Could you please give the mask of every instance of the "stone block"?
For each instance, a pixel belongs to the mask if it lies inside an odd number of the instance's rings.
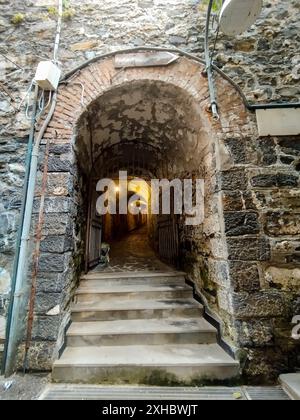
[[[56,254],[41,253],[39,260],[39,270],[45,272],[63,272],[65,268],[65,254]]]
[[[228,149],[234,163],[239,164],[244,164],[248,162],[246,148],[245,143],[242,139],[238,138],[238,139],[234,138],[230,138],[225,140],[225,144],[227,148]]]
[[[258,237],[230,238],[230,236],[227,240],[228,250],[228,256],[229,260],[246,261],[268,261],[270,258],[270,244],[266,239]]]
[[[71,218],[69,214],[65,213],[66,214],[45,214],[42,233],[44,236],[53,235],[65,235],[69,233],[71,233]],[[36,221],[37,219],[37,215],[35,219]]]
[[[269,283],[270,287],[272,287],[284,291],[288,291],[299,294],[300,290],[300,268],[289,268],[272,266],[267,268],[264,272],[265,280]]]
[[[73,190],[73,184],[71,175],[68,173],[61,172],[63,173],[49,173],[48,175],[47,186],[47,195],[62,196],[66,196],[70,194]]]
[[[35,341],[31,343],[31,345],[28,354],[28,358],[29,364],[28,368],[33,371],[41,372],[46,371],[51,371],[53,363],[58,357],[58,351],[57,346],[55,342],[43,341]],[[19,347],[18,358],[18,366],[17,366],[20,370],[23,368],[24,354],[24,345]]]
[[[256,206],[254,202],[253,203],[253,198],[251,192],[249,191],[223,191],[222,194],[222,199],[224,210],[225,211],[239,211],[252,210],[256,210]]]
[[[244,170],[231,170],[227,171],[224,171],[218,174],[218,190],[227,190],[232,191],[238,190],[243,191],[247,189],[247,180],[246,175]]]
[[[300,210],[300,189],[291,188],[293,189],[288,189],[256,191],[253,193],[255,198],[255,202],[258,208],[264,210],[267,208],[271,209],[275,209],[282,208],[288,210],[290,209],[294,211]]]
[[[40,248],[42,253],[62,253],[66,252],[71,251],[74,249],[74,241],[72,237],[73,236],[65,235],[50,235],[46,237],[41,241],[41,246]]]
[[[208,269],[209,275],[212,281],[217,284],[224,288],[230,288],[230,276],[229,271],[228,264],[226,261],[222,261],[213,259],[208,259]]]
[[[294,236],[300,234],[300,213],[282,212],[277,211],[273,212],[268,212],[265,216],[264,228],[266,233],[271,236],[283,236],[287,235]]]
[[[49,157],[48,166],[48,172],[63,172],[68,173],[66,172],[71,172],[72,170],[73,163],[71,162],[69,158],[64,158],[57,156],[51,156]]]
[[[262,138],[258,140],[257,139],[258,147],[258,163],[263,166],[267,166],[276,164],[277,163],[277,159],[276,146],[274,140],[271,138]]]
[[[242,347],[257,347],[274,346],[274,326],[272,320],[251,320],[243,321],[237,320],[235,323],[235,327],[239,345]]]
[[[278,346],[274,348],[269,346],[270,347],[247,349],[247,356],[243,371],[245,377],[248,377],[250,382],[252,383],[261,385],[263,383],[277,383],[279,374],[290,371],[291,363],[291,356],[292,350],[288,351],[282,351]]]
[[[234,293],[232,298],[233,300],[233,309],[235,317],[241,319],[253,318],[282,317],[286,315],[288,306],[287,301],[284,295],[279,291],[268,290],[252,293]]]
[[[37,282],[37,291],[40,292],[55,293],[59,293],[65,288],[67,281],[67,274],[65,273],[52,273],[39,271],[38,273]]]
[[[231,284],[235,292],[252,292],[260,290],[260,279],[257,264],[248,262],[234,261],[229,261],[229,272],[230,276]]]
[[[70,198],[66,197],[46,197],[44,203],[44,212],[47,213],[70,213],[72,206],[72,201]],[[33,214],[38,214],[40,210],[40,199],[36,198],[34,202],[33,210]]]
[[[272,256],[271,260],[277,263],[283,264],[298,265],[300,264],[299,258],[300,256],[300,240],[284,239],[286,240],[271,240],[271,256]]]
[[[36,296],[35,305],[35,312],[38,314],[45,314],[56,306],[60,304],[62,300],[62,294],[60,293],[54,293],[52,292],[48,293],[42,292],[38,292]]]
[[[299,185],[299,177],[294,175],[288,174],[279,173],[275,174],[262,174],[254,176],[251,180],[252,187],[268,188],[272,188],[293,187],[298,187]]]
[[[280,147],[283,152],[290,155],[299,156],[300,154],[300,136],[297,137],[291,136],[287,137],[280,138],[278,142]]]
[[[56,341],[58,337],[59,330],[61,322],[61,315],[53,316],[42,316],[38,315],[34,317],[34,320],[32,334],[32,339],[38,341]]]
[[[249,212],[225,212],[224,216],[225,226],[225,232],[227,236],[240,236],[250,234],[254,234],[259,233],[260,227],[257,213]]]

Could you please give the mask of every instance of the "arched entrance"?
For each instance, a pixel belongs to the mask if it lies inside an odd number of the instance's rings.
[[[104,177],[116,178],[119,171],[126,170],[130,178],[139,177],[146,181],[153,178],[205,180],[205,217],[201,224],[190,226],[186,224],[186,215],[161,219],[159,215],[148,214],[147,231],[151,248],[163,260],[168,260],[168,250],[170,246],[177,250],[178,255],[172,254],[168,262],[169,267],[178,263],[210,309],[222,314],[224,325],[229,326],[232,321],[230,303],[230,280],[222,280],[229,269],[222,200],[222,183],[227,183],[226,189],[238,188],[242,181],[238,174],[225,173],[232,178],[223,176],[223,171],[230,168],[230,157],[222,144],[222,138],[232,132],[246,127],[247,117],[241,99],[228,83],[219,78],[220,98],[222,112],[220,122],[213,121],[209,109],[209,97],[206,77],[202,74],[203,65],[183,57],[168,67],[133,68],[120,70],[115,68],[113,57],[102,61],[92,63],[79,71],[61,85],[58,95],[58,107],[43,139],[50,144],[50,156],[48,168],[49,201],[58,204],[57,211],[45,215],[44,245],[41,260],[48,258],[47,243],[54,239],[62,242],[60,275],[61,293],[55,291],[51,305],[59,304],[60,312],[55,317],[55,329],[51,346],[41,340],[35,342],[31,349],[33,355],[39,354],[39,367],[42,359],[47,367],[51,365],[64,341],[65,327],[69,322],[71,301],[83,271],[91,269],[99,254],[96,244],[101,244],[101,236],[109,224],[108,220],[100,221],[94,211],[97,198],[94,194],[96,182]],[[188,311],[198,311],[194,304],[175,302]],[[182,281],[182,275],[172,269],[171,274],[178,282]],[[59,229],[52,227],[53,220],[59,221]],[[47,279],[45,285],[45,294],[50,285]],[[41,315],[38,319],[40,326],[44,319]],[[48,279],[52,278],[52,273],[47,272]],[[151,308],[152,314],[159,309]],[[224,376],[229,376],[225,368]],[[36,362],[33,356],[30,363]],[[110,233],[116,233],[116,227]],[[228,301],[224,296],[228,292]]]
[[[78,121],[76,146],[78,164],[81,176],[89,183],[87,201],[92,204],[89,210],[87,240],[86,266],[90,268],[95,264],[101,233],[104,241],[110,241],[137,228],[139,223],[130,213],[125,217],[107,215],[100,220],[95,215],[96,185],[99,180],[106,178],[114,180],[117,190],[119,171],[126,171],[130,188],[130,179],[138,178],[150,183],[151,179],[181,180],[204,179],[207,156],[212,155],[212,144],[209,140],[208,129],[201,123],[201,119],[207,119],[207,115],[200,115],[196,101],[183,89],[166,82],[147,80],[126,83],[111,89],[92,103]],[[143,222],[148,225],[148,233],[154,250],[160,257],[177,266],[181,265],[179,261],[180,237],[183,243],[186,237],[184,215],[175,217],[173,210],[172,214],[159,215],[147,214]],[[192,230],[198,230],[202,228],[198,226]],[[122,191],[117,191],[118,198]],[[149,202],[150,197],[143,197]]]

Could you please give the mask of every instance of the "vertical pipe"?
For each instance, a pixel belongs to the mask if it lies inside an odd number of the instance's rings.
[[[206,21],[205,38],[205,53],[206,69],[208,81],[209,90],[210,94],[211,109],[213,116],[214,120],[219,120],[218,107],[215,90],[213,75],[213,68],[209,48],[209,33],[210,23],[212,11],[214,0],[210,0],[209,2]]]
[[[7,344],[5,366],[5,375],[8,376],[13,373],[16,358],[18,345],[20,340],[19,333],[21,329],[20,327],[23,298],[25,294],[25,282],[27,267],[28,248],[30,237],[31,218],[32,214],[38,165],[39,147],[45,131],[53,116],[56,105],[57,97],[57,93],[55,93],[53,97],[51,108],[47,117],[36,139],[33,150],[29,177],[26,203],[24,215],[24,219],[20,244],[20,251],[17,263],[17,271],[16,275],[14,297],[11,312],[10,329],[10,333],[6,338]]]
[[[21,240],[23,228],[25,212],[26,200],[27,195],[29,178],[31,162],[32,158],[33,144],[35,128],[35,124],[37,108],[38,87],[36,84],[35,89],[32,116],[26,159],[25,168],[25,175],[22,194],[22,202],[20,212],[20,217],[19,226],[16,243],[16,249],[13,268],[12,275],[10,298],[6,327],[6,338],[3,357],[1,371],[3,375],[5,372],[5,368],[7,360],[8,342],[8,337],[10,336],[11,322],[13,308],[16,283],[16,278],[21,244]]]
[[[28,355],[31,342],[34,316],[34,308],[35,302],[38,271],[40,252],[40,248],[42,236],[42,232],[44,219],[44,215],[45,197],[47,188],[48,172],[48,165],[50,142],[48,138],[44,161],[44,169],[42,182],[41,195],[41,200],[40,205],[38,222],[36,232],[35,245],[35,249],[33,257],[33,266],[31,288],[30,294],[26,336],[25,351],[23,366],[23,370],[25,374],[27,369]]]

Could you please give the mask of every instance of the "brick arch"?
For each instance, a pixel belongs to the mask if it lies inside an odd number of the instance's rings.
[[[204,261],[199,261],[195,256],[195,263],[189,273],[189,278],[193,280],[200,295],[202,288],[214,290],[211,302],[204,296],[208,305],[221,319],[229,331],[234,313],[227,241],[224,220],[227,215],[224,211],[222,190],[246,190],[244,171],[234,165],[234,160],[226,147],[225,139],[229,137],[243,138],[252,133],[251,115],[247,112],[240,97],[231,84],[216,75],[221,121],[215,122],[208,111],[209,105],[209,96],[207,80],[202,74],[204,66],[190,59],[182,58],[168,67],[115,70],[113,58],[109,58],[89,65],[73,75],[67,82],[60,85],[57,98],[57,106],[53,117],[44,135],[44,142],[50,141],[50,153],[48,167],[48,184],[39,272],[40,287],[37,299],[37,312],[35,320],[37,332],[37,338],[31,350],[31,368],[50,367],[62,345],[63,331],[68,320],[69,306],[76,283],[82,267],[82,245],[84,238],[79,226],[84,200],[78,193],[82,187],[83,181],[78,179],[75,155],[77,144],[77,132],[82,116],[98,98],[113,90],[132,82],[141,81],[160,82],[183,90],[199,107],[197,115],[208,131],[211,143],[212,152],[205,157],[205,164],[209,170],[209,192],[211,199],[211,211],[204,224],[205,236],[200,232],[191,232],[187,248],[193,248],[200,235],[206,238],[198,247],[211,256]],[[60,314],[50,318],[46,313],[60,305]],[[46,330],[47,337],[42,336]]]
[[[65,142],[70,141],[76,129],[77,124],[85,110],[98,98],[115,88],[134,81],[155,81],[170,84],[182,89],[198,103],[202,120],[205,125],[209,124],[215,133],[226,132],[234,130],[240,125],[247,124],[247,112],[241,97],[229,82],[223,79],[220,75],[216,74],[219,105],[221,118],[219,123],[214,121],[208,111],[210,103],[207,79],[202,73],[205,69],[203,65],[193,60],[181,57],[177,62],[167,67],[133,68],[121,70],[115,69],[113,57],[89,65],[76,73],[68,80],[60,85],[58,92],[56,110],[44,136],[58,142]]]

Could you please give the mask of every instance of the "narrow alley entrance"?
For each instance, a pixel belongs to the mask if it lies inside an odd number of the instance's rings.
[[[110,246],[109,263],[107,266],[103,267],[99,264],[92,272],[120,272],[155,271],[166,271],[170,270],[170,267],[162,262],[150,245],[148,234],[147,226],[145,225],[133,231],[125,234],[121,237],[112,241],[109,245]]]

